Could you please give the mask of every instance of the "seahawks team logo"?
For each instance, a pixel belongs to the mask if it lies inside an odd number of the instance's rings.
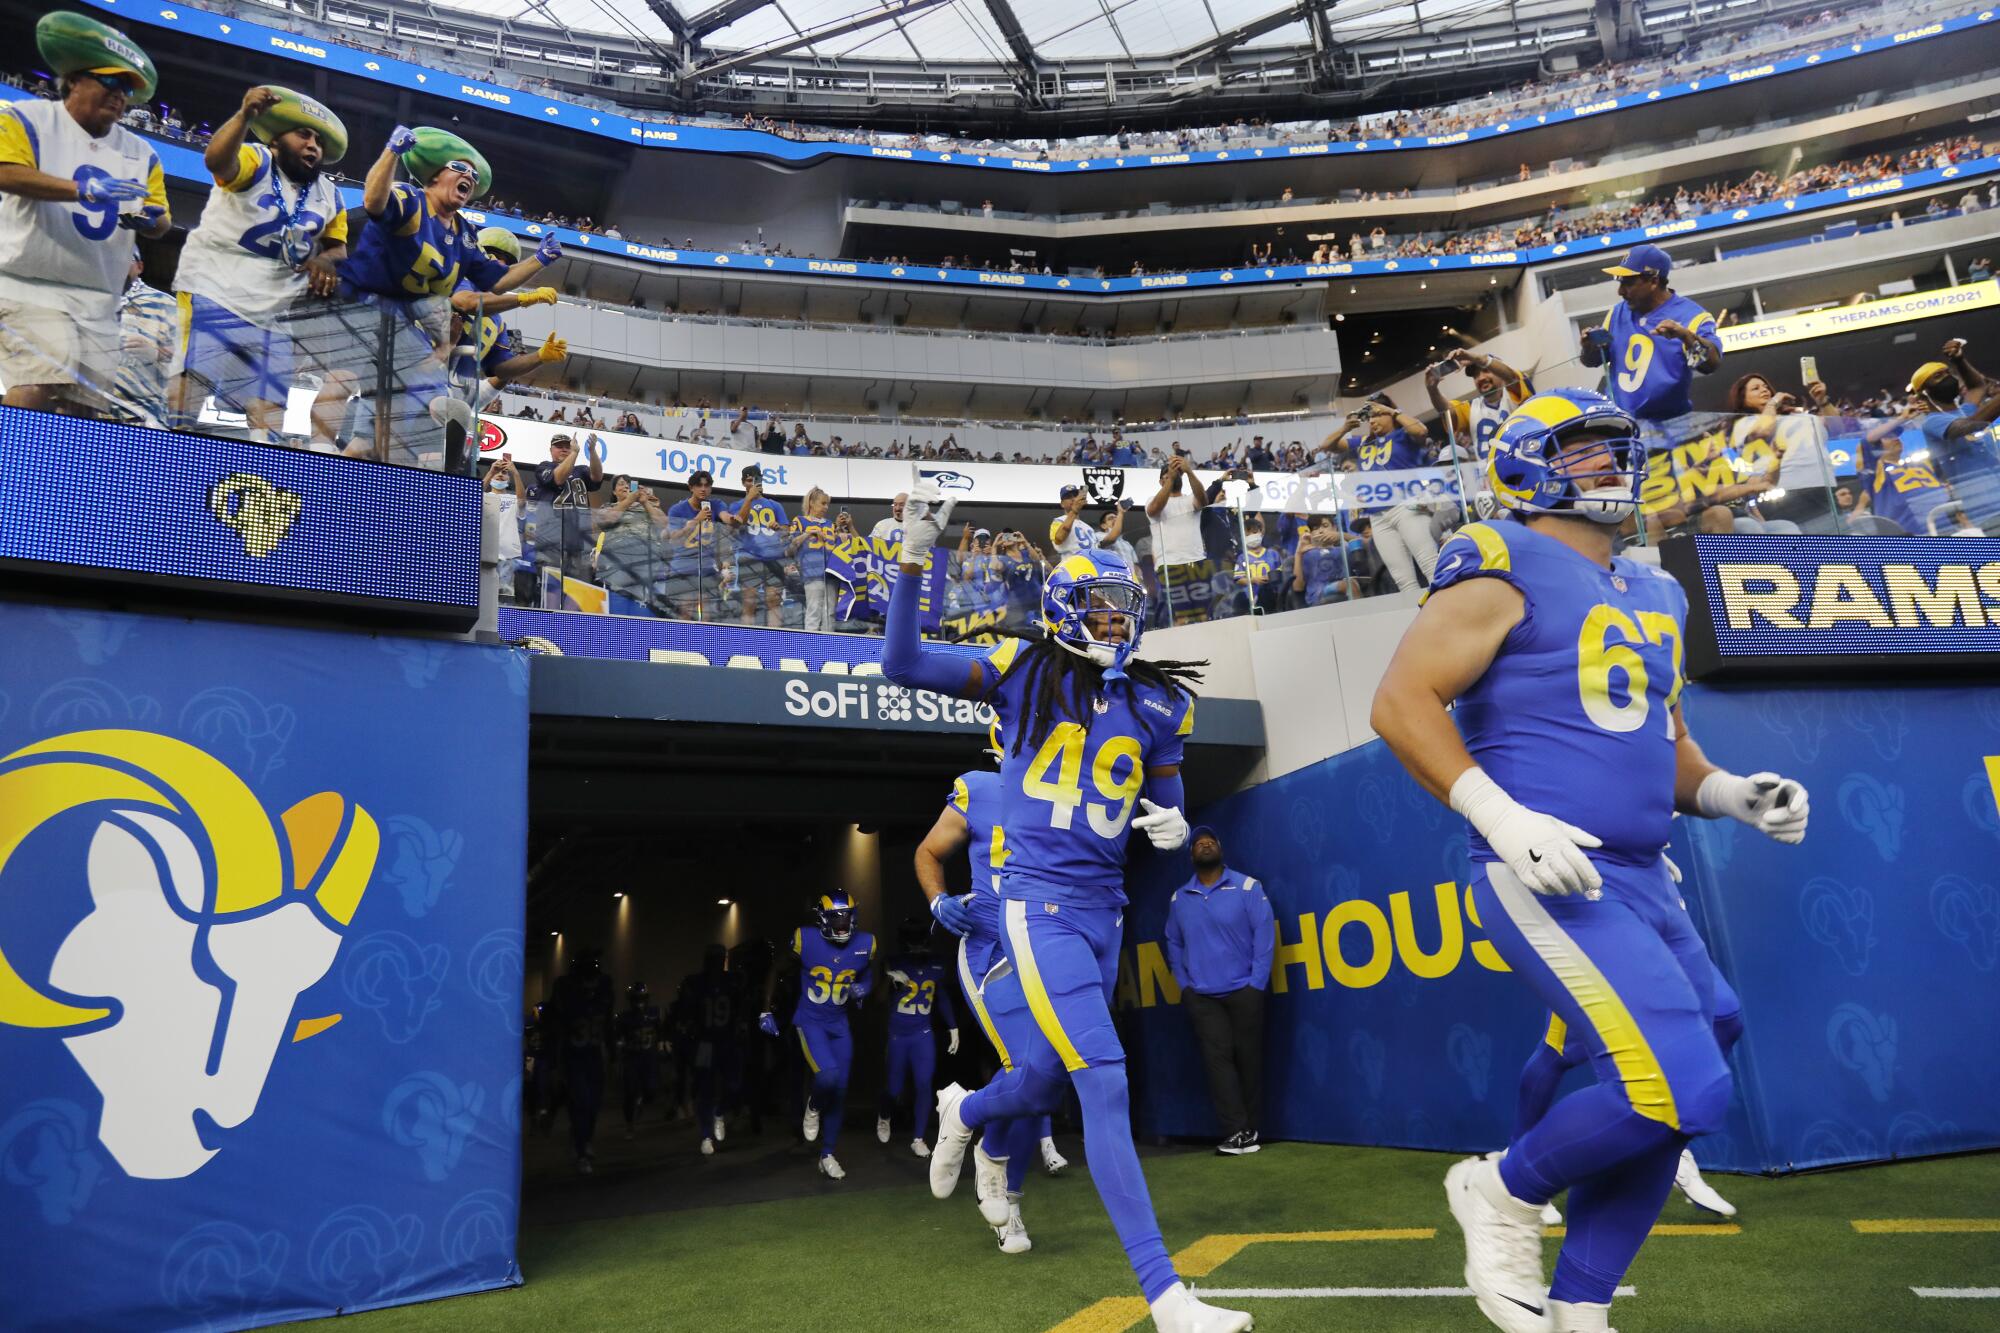
[[[1087,467],[1083,469],[1085,491],[1091,503],[1099,505],[1109,505],[1122,498],[1125,478],[1123,469],[1115,467]]]

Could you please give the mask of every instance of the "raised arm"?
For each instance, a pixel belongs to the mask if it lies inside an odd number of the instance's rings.
[[[930,556],[949,521],[955,500],[941,499],[935,484],[916,475],[916,468],[907,498],[898,578],[892,590],[886,619],[883,672],[893,683],[976,701],[985,698],[986,680],[983,664],[923,643],[916,623],[921,581]]]

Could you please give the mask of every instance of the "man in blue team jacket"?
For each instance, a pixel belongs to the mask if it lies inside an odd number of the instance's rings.
[[[1219,1154],[1238,1155],[1259,1151],[1258,1128],[1262,1110],[1262,1054],[1265,989],[1269,983],[1275,940],[1273,911],[1261,883],[1224,865],[1220,839],[1211,827],[1198,826],[1189,839],[1196,874],[1171,898],[1165,943],[1167,959],[1200,1043],[1213,1099],[1226,1136],[1218,1146]]]

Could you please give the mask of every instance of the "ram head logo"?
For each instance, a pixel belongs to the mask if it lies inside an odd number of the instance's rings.
[[[0,757],[0,889],[24,890],[29,864],[8,865],[30,834],[52,819],[79,811],[96,820],[85,859],[90,908],[55,951],[44,986],[32,984],[0,951],[0,1024],[58,1034],[104,1100],[97,1138],[128,1175],[148,1179],[185,1178],[219,1151],[202,1142],[201,1117],[223,1130],[239,1127],[253,1114],[280,1046],[330,1028],[339,1015],[292,1020],[296,999],[328,972],[372,875],[380,838],[368,812],[329,791],[306,797],[274,822],[238,775],[210,755],[180,740],[137,730],[90,730],[55,736]]]

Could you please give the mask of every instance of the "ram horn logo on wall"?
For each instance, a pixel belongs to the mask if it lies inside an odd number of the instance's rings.
[[[252,473],[236,472],[216,483],[209,492],[208,503],[214,518],[239,533],[247,555],[261,559],[271,554],[289,532],[301,512],[302,500],[297,492],[287,491]]]
[[[304,1040],[338,1023],[338,1013],[292,1021],[296,999],[329,971],[373,873],[380,837],[371,815],[332,791],[307,796],[274,822],[244,781],[212,756],[178,739],[134,729],[64,733],[0,757],[0,892],[57,876],[16,854],[35,829],[68,812],[85,811],[97,821],[85,858],[91,909],[57,948],[44,986],[32,985],[0,949],[0,1024],[58,1034],[104,1100],[97,1138],[128,1175],[149,1180],[188,1177],[220,1151],[204,1144],[196,1113],[228,1131],[252,1116],[281,1045]]]

